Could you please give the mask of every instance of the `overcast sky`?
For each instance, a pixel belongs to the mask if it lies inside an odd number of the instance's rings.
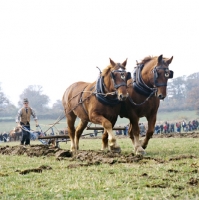
[[[199,71],[198,63],[199,45],[199,4],[197,0],[183,0],[179,1],[169,0],[141,0],[137,1],[129,0],[67,0],[62,1],[40,0],[0,0],[0,81],[4,92],[11,101],[16,105],[19,99],[19,95],[30,85],[39,85],[43,86],[43,93],[49,96],[52,103],[61,98],[66,88],[74,82],[79,81],[95,82],[99,72],[96,67],[105,68],[109,63],[109,57],[118,62],[122,62],[128,57],[127,70],[132,71],[136,62],[149,55],[154,56],[158,56],[162,54],[166,57],[174,56],[170,69],[174,70],[174,77],[191,74]]]

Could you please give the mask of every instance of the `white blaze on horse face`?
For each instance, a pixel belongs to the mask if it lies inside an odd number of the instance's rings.
[[[125,80],[125,76],[122,72],[121,77],[122,78],[120,79]]]
[[[125,74],[124,76],[125,70],[121,68],[117,69],[120,71],[121,71],[121,79],[124,80],[125,80]]]

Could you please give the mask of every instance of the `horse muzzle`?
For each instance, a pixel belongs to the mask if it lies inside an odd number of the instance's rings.
[[[165,96],[161,94],[158,94],[157,97],[162,100],[164,100]]]
[[[127,93],[126,95],[120,94],[118,96],[119,101],[124,101],[128,98],[129,94]]]

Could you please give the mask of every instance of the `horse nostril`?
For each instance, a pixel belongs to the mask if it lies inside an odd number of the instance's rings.
[[[159,95],[158,96],[159,99],[164,99],[165,97],[161,94]]]
[[[120,100],[122,101],[126,100],[127,96],[122,94],[120,94],[119,97]]]

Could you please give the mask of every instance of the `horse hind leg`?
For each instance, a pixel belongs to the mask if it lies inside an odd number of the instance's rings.
[[[88,121],[85,121],[80,119],[80,121],[76,129],[75,134],[75,141],[76,149],[79,150],[79,140],[82,134],[82,133],[86,127],[88,123]]]
[[[66,116],[68,128],[68,131],[71,142],[71,146],[70,151],[72,152],[76,152],[77,149],[75,143],[75,125],[74,127],[75,121],[77,116],[72,112],[70,114]]]

